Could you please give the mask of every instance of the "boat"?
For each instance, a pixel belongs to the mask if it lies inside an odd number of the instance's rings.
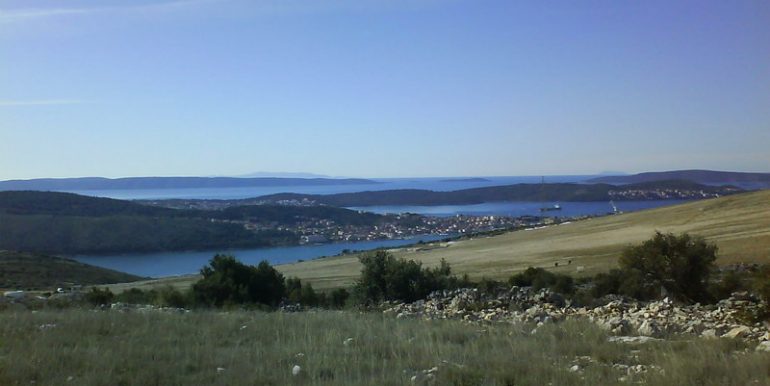
[[[553,206],[545,207],[541,207],[540,210],[541,212],[554,211],[558,211],[562,209],[560,205],[558,204],[554,204]]]
[[[540,207],[540,212],[556,211],[560,211],[562,209],[560,205],[559,204],[555,204],[551,206],[546,206]],[[545,197],[545,186],[544,177],[541,177],[541,202],[544,201]]]

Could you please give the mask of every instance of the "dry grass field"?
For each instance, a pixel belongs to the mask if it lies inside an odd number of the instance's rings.
[[[651,237],[655,231],[680,233],[687,232],[704,237],[719,246],[719,264],[742,262],[770,263],[770,191],[760,191],[714,199],[698,201],[680,205],[598,218],[533,230],[512,232],[497,236],[392,250],[397,256],[418,260],[429,266],[436,264],[443,258],[449,262],[456,273],[466,274],[475,279],[483,277],[502,279],[529,266],[548,267],[557,272],[588,275],[615,267],[617,258],[624,247],[638,243]],[[360,273],[360,266],[354,254],[278,266],[285,276],[295,276],[312,283],[315,288],[324,289],[351,285]],[[198,277],[190,276],[147,282],[143,285],[171,284],[179,288],[187,287]],[[113,291],[138,285],[132,283],[124,286],[113,286]]]
[[[457,321],[426,321],[388,317],[376,313],[336,312],[269,313],[249,311],[171,313],[101,311],[76,309],[0,312],[0,385],[363,385],[613,385],[620,384],[673,385],[770,385],[770,353],[754,352],[752,344],[730,339],[684,339],[679,337],[632,346],[608,341],[608,332],[590,323],[573,321],[545,325],[532,335],[533,325],[496,324],[475,326]]]

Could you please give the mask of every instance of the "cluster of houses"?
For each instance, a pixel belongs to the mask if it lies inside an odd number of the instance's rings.
[[[698,199],[715,198],[720,197],[720,193],[701,190],[675,189],[628,189],[626,190],[612,190],[608,192],[611,199],[616,200],[654,200],[677,199]]]
[[[289,226],[271,222],[246,222],[242,225],[247,229],[255,231],[264,230],[284,230],[294,232],[300,236],[300,242],[304,244],[315,244],[342,241],[363,241],[397,239],[426,234],[455,235],[470,234],[525,226],[542,220],[537,217],[474,216],[460,215],[448,217],[431,217],[406,214],[400,215],[386,216],[387,220],[371,225],[341,225],[330,219],[309,219]]]

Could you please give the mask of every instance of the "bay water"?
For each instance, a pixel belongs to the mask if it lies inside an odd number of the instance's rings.
[[[433,241],[447,237],[438,235],[422,235],[406,239],[333,243],[329,244],[245,249],[108,255],[79,255],[72,258],[85,263],[147,277],[161,277],[196,273],[217,253],[228,253],[248,264],[256,264],[263,260],[277,265],[339,254],[344,250],[365,250],[403,246],[421,241]],[[540,183],[541,176],[519,176],[515,177],[489,177],[468,179],[450,178],[407,178],[377,179],[375,183],[355,185],[308,186],[284,186],[233,188],[171,189],[146,189],[90,191],[74,191],[80,194],[121,199],[157,199],[176,198],[199,199],[231,199],[250,198],[268,194],[287,192],[313,194],[324,194],[397,189],[422,189],[438,191],[445,191],[522,183]],[[482,216],[548,216],[567,217],[587,215],[600,215],[611,213],[613,209],[609,202],[561,202],[562,211],[539,212],[542,205],[550,206],[557,203],[517,202],[492,202],[470,205],[414,206],[409,205],[357,207],[351,209],[380,213],[414,213],[432,216],[453,216],[458,214]],[[650,201],[626,201],[614,203],[619,210],[627,212],[681,203],[684,200],[654,200]],[[550,176],[546,182],[580,182],[594,176]]]

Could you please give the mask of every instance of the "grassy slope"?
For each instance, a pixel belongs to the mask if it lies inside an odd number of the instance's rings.
[[[399,320],[380,315],[339,312],[270,313],[237,311],[225,312],[195,312],[183,314],[100,312],[72,309],[63,311],[19,312],[0,312],[0,384],[7,385],[273,385],[395,385],[419,384],[450,385],[605,385],[641,383],[651,385],[769,385],[769,353],[735,352],[754,348],[739,341],[695,339],[654,342],[632,347],[606,341],[608,333],[591,324],[572,322],[545,325],[531,335],[532,325],[505,325],[473,326],[456,321]],[[626,383],[619,382],[618,378],[628,376],[626,370],[611,367],[618,362],[627,365],[655,365],[662,369],[630,377]],[[436,367],[434,383],[410,382],[415,374]],[[301,367],[300,375],[293,377],[290,372],[295,364]],[[575,364],[580,364],[580,371],[568,371]]]
[[[650,238],[656,230],[667,232],[688,232],[703,236],[719,245],[720,264],[739,262],[770,262],[770,191],[755,192],[614,216],[599,218],[536,230],[513,232],[498,236],[464,241],[424,248],[426,250],[402,249],[395,251],[398,256],[420,260],[429,265],[436,264],[442,258],[448,259],[456,273],[467,273],[472,277],[504,278],[529,266],[550,267],[558,272],[575,273],[578,266],[584,267],[585,275],[613,268],[622,248]],[[286,276],[297,276],[312,283],[315,288],[322,289],[351,285],[361,272],[356,256],[343,256],[277,266]],[[188,276],[145,282],[145,288],[161,284],[170,284],[180,288],[187,288],[198,276]],[[112,288],[118,291],[135,285],[120,285]],[[554,268],[554,262],[560,262],[559,268]],[[570,258],[573,264],[565,265]]]
[[[0,289],[53,289],[74,284],[86,285],[137,281],[143,279],[137,276],[84,264],[72,260],[43,255],[8,251],[0,251]]]
[[[739,262],[770,262],[770,191],[761,191],[614,216],[593,219],[536,230],[513,232],[498,236],[458,242],[425,251],[401,250],[395,254],[403,257],[420,260],[429,265],[435,264],[444,257],[457,273],[467,273],[472,277],[504,278],[529,266],[553,267],[555,262],[560,262],[560,267],[554,270],[573,274],[579,266],[584,266],[586,274],[606,270],[614,266],[621,250],[625,247],[648,239],[657,230],[664,232],[688,232],[703,236],[719,246],[720,264]],[[350,284],[361,271],[355,257],[339,257],[287,265],[279,267],[284,274],[310,280],[318,288]],[[573,264],[565,265],[570,258]]]

